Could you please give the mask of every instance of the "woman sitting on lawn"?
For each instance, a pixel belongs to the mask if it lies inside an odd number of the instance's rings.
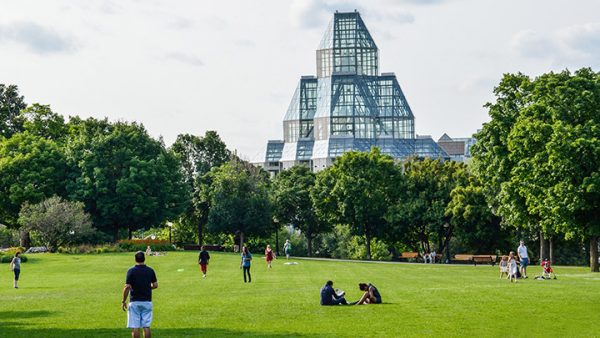
[[[359,288],[360,290],[365,292],[361,298],[358,302],[357,305],[368,304],[381,304],[382,302],[381,296],[377,289],[374,285],[370,284],[363,283],[359,283]]]

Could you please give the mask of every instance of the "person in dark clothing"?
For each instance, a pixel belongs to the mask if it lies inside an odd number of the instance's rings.
[[[241,268],[243,268],[244,283],[246,283],[246,281],[251,282],[251,277],[250,270],[251,266],[252,256],[247,247],[245,245],[242,250],[242,257],[240,265]],[[248,278],[248,280],[247,281],[246,274]]]
[[[210,257],[209,252],[205,250],[205,246],[201,246],[201,251],[199,254],[199,263],[203,277],[204,278],[206,278],[207,270],[207,266],[209,262]]]
[[[321,290],[320,293],[321,298],[320,303],[322,305],[337,305],[341,304],[346,305],[348,304],[345,298],[343,293],[341,294],[337,294],[333,287],[333,282],[328,280]]]
[[[359,283],[359,289],[364,292],[363,296],[361,298],[358,302],[357,304],[359,305],[366,304],[381,304],[382,300],[380,294],[375,286],[369,283],[370,284],[363,283]]]
[[[144,337],[149,338],[151,334],[150,326],[152,321],[152,290],[158,287],[156,275],[153,269],[145,265],[145,253],[139,250],[135,255],[136,265],[129,269],[126,276],[126,283],[123,290],[122,309],[128,312],[128,328],[132,328],[132,338],[140,338],[140,328],[143,328]],[[130,302],[127,306],[127,299],[129,295]]]

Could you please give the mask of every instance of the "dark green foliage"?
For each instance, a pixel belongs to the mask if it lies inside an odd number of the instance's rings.
[[[268,194],[270,181],[267,173],[263,170],[240,160],[235,159],[220,167],[212,169],[208,176],[210,183],[205,186],[204,195],[210,206],[207,227],[210,232],[221,232],[233,234],[239,231],[243,239],[243,235],[258,236],[265,235],[271,227],[272,221],[270,202]]]
[[[535,79],[531,79],[521,74],[505,76],[495,91],[497,101],[488,105],[492,119],[476,136],[478,141],[473,150],[477,172],[496,213],[512,226],[536,228],[548,237],[560,232],[569,238],[576,237],[590,239],[590,263],[593,271],[598,271],[597,254],[597,242],[600,235],[600,219],[597,214],[600,208],[600,127],[600,75],[584,68],[572,74],[568,71],[545,74]]]
[[[11,138],[0,141],[0,222],[11,227],[17,227],[17,220],[21,205],[27,202],[31,204],[37,203],[53,195],[64,196],[67,177],[69,171],[64,152],[57,143],[40,136],[33,135],[27,132],[14,134]]]
[[[207,131],[204,137],[186,134],[178,135],[177,139],[171,148],[179,160],[182,167],[185,181],[189,187],[191,203],[188,206],[180,219],[176,224],[178,231],[178,241],[185,242],[189,242],[195,238],[198,244],[202,244],[203,240],[203,227],[207,222],[209,206],[208,202],[201,192],[203,185],[208,184],[207,178],[204,177],[212,168],[217,167],[227,162],[231,159],[231,153],[215,131]]]
[[[17,85],[10,85],[0,84],[0,137],[10,138],[14,134],[23,131],[23,122],[22,117],[19,112],[26,107],[23,96],[19,94]]]
[[[371,259],[371,239],[376,238],[386,238],[390,228],[389,223],[385,218],[388,209],[399,192],[398,188],[402,181],[402,174],[391,157],[381,154],[378,148],[374,148],[369,152],[348,152],[336,159],[334,165],[324,170],[317,175],[316,183],[311,195],[318,217],[331,224],[346,224],[350,227],[352,234],[362,236],[365,242],[366,252],[366,259]]]
[[[280,224],[291,225],[302,232],[306,239],[307,245],[308,257],[312,255],[312,242],[319,234],[327,232],[331,229],[330,223],[323,221],[316,216],[310,194],[315,184],[316,176],[307,166],[295,166],[278,174],[273,182],[271,196],[273,202],[274,216]]]
[[[185,183],[177,158],[170,152],[165,149],[162,143],[151,138],[143,126],[136,123],[117,122],[112,124],[105,120],[90,119],[84,121],[75,119],[71,126],[73,135],[68,147],[69,162],[79,170],[74,180],[68,187],[69,193],[72,198],[85,202],[87,211],[91,214],[95,225],[101,230],[113,233],[114,240],[118,239],[118,229],[125,228],[131,231],[158,225],[179,215],[189,204],[189,188]]]
[[[421,160],[413,159],[404,164],[404,184],[401,188],[402,192],[387,215],[388,221],[394,225],[389,235],[393,242],[401,242],[406,244],[415,251],[424,252],[436,251],[441,254],[445,249],[453,231],[454,226],[446,215],[446,208],[451,199],[450,195],[452,190],[458,186],[463,185],[467,182],[467,173],[465,164],[450,161],[442,162],[438,160],[428,159]],[[431,247],[432,242],[435,246]]]

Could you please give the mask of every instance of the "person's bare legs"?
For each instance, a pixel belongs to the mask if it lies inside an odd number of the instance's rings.
[[[140,338],[140,332],[139,328],[136,328],[132,329],[132,338]]]
[[[148,326],[148,328],[143,328],[144,334],[144,338],[151,338],[151,330]]]
[[[357,304],[358,305],[367,304],[371,303],[370,295],[368,291],[366,292],[365,292]]]

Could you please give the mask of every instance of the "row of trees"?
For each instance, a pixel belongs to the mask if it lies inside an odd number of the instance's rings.
[[[534,79],[522,74],[507,74],[495,89],[496,101],[487,105],[491,119],[476,136],[477,142],[473,150],[475,171],[483,183],[481,191],[496,215],[500,216],[506,224],[539,232],[542,239],[541,249],[544,256],[548,250],[547,240],[559,236],[587,240],[589,244],[589,255],[591,270],[598,273],[598,241],[600,231],[600,74],[586,68],[572,73],[567,71],[546,74]]]
[[[400,163],[374,149],[366,153],[350,152],[338,158],[332,166],[316,174],[301,165],[285,170],[272,179],[266,172],[238,158],[230,152],[215,132],[207,132],[204,136],[180,135],[170,148],[150,137],[140,124],[73,117],[67,122],[47,106],[36,104],[27,107],[15,86],[0,86],[0,222],[16,229],[26,221],[17,221],[24,205],[33,205],[55,195],[68,200],[81,202],[99,233],[110,233],[114,240],[141,229],[173,223],[178,242],[203,242],[206,235],[225,234],[256,238],[276,233],[285,225],[290,225],[305,237],[308,255],[312,255],[315,241],[334,234],[347,233],[363,240],[366,259],[372,258],[372,245],[397,250],[448,252],[450,244],[474,253],[505,252],[510,247],[508,241],[520,234],[536,234],[541,240],[540,256],[553,256],[548,247],[564,238],[574,241],[587,240],[592,271],[598,271],[597,255],[600,226],[598,219],[600,148],[599,134],[600,76],[587,68],[574,73],[552,73],[533,79],[521,74],[506,75],[495,89],[496,101],[487,105],[492,119],[476,135],[477,143],[472,150],[474,157],[469,165],[448,161],[412,159]],[[346,244],[330,241],[341,247]]]

